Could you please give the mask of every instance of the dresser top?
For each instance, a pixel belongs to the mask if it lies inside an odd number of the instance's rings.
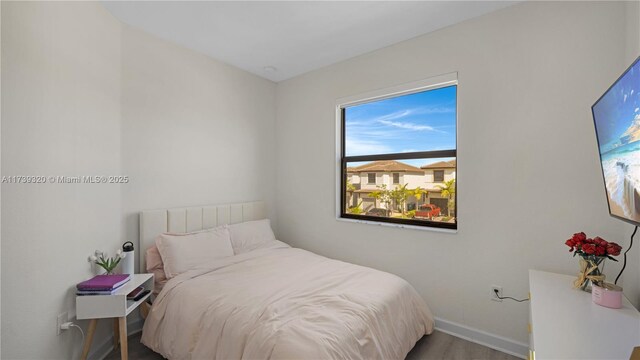
[[[529,270],[531,298],[531,309],[533,340],[536,359],[623,359],[628,360],[634,347],[640,345],[640,314],[627,299],[623,297],[623,309],[612,309],[600,306],[592,302],[591,293],[572,288],[575,276],[562,275],[543,271]]]

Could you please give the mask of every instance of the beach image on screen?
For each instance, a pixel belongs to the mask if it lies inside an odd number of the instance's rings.
[[[593,107],[593,114],[596,128],[603,174],[611,214],[636,222],[640,222],[640,62],[636,62],[605,94]]]

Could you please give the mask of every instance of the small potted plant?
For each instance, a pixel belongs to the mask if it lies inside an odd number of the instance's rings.
[[[581,257],[580,262],[580,271],[577,278],[574,282],[574,287],[591,293],[592,283],[600,283],[604,282],[605,277],[602,273],[600,266],[606,259],[617,261],[613,256],[618,256],[622,250],[621,246],[616,243],[607,241],[599,237],[588,238],[584,232],[580,232],[573,235],[570,239],[566,240],[565,244],[570,247],[570,252],[573,252],[573,256],[579,255]]]
[[[122,250],[118,249],[115,256],[111,257],[105,257],[104,252],[96,251],[95,255],[91,255],[89,258],[89,261],[97,265],[105,271],[109,275],[113,274],[115,269],[120,262],[122,258],[123,258],[127,255],[122,252]]]

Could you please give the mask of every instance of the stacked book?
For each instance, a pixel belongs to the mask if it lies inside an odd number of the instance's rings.
[[[130,274],[118,274],[116,275],[98,275],[90,279],[77,284],[77,295],[109,295],[113,294],[121,287],[130,280]]]

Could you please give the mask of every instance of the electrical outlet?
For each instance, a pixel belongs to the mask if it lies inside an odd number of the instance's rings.
[[[68,314],[67,312],[63,312],[57,316],[57,326],[56,331],[57,335],[60,335],[62,331],[61,326],[64,323],[68,321]]]
[[[494,285],[492,285],[490,294],[491,300],[499,302],[502,302],[503,300],[498,298],[496,295],[496,289],[497,291],[497,295],[501,297],[503,296],[503,291],[502,287]]]

